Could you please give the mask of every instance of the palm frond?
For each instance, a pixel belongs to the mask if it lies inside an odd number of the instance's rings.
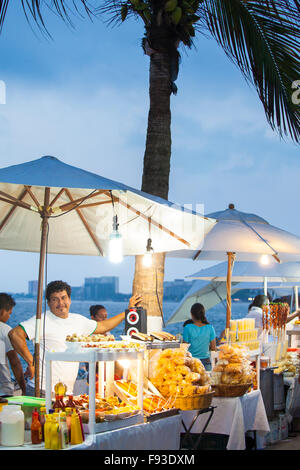
[[[72,0],[68,6],[66,0],[21,0],[21,4],[26,18],[30,26],[32,19],[41,32],[44,32],[51,37],[44,20],[45,13],[42,9],[46,8],[64,20],[69,26],[74,27],[72,16],[76,15],[77,16],[83,17],[80,8],[91,20],[94,15],[95,8],[90,5],[86,0]],[[8,7],[10,3],[10,0],[0,0],[0,32],[2,30],[7,13]]]
[[[300,23],[300,5],[298,1],[280,0],[255,1],[247,0],[204,0],[202,7],[202,13],[205,17],[207,28],[232,61],[237,65],[246,79],[254,85],[262,102],[267,119],[273,130],[277,130],[281,136],[288,135],[296,142],[300,143],[300,106],[294,103],[292,99],[292,85],[300,76]]]

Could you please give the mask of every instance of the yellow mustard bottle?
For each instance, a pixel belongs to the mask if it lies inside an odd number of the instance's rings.
[[[45,420],[44,430],[44,434],[45,448],[47,449],[51,449],[51,435],[52,419],[52,415],[50,414],[46,414],[45,416],[46,422]]]
[[[78,415],[76,411],[77,410],[74,410],[72,415],[71,416],[71,445],[74,445],[79,444],[83,442],[82,432],[81,431],[81,427]]]
[[[51,449],[53,450],[57,450],[61,449],[60,436],[58,416],[58,413],[53,413],[52,417],[51,434]]]

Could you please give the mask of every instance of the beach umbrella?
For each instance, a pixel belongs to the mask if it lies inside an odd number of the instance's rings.
[[[294,282],[300,282],[300,262],[288,262],[280,264],[272,260],[268,265],[262,265],[262,263],[239,261],[234,264],[232,271],[232,281],[239,282],[261,282],[263,285],[265,296],[267,293],[268,283],[271,282],[281,283]],[[191,275],[185,277],[188,278],[216,281],[226,281],[227,277],[227,266],[226,261],[201,270]]]
[[[191,307],[194,303],[200,303],[204,306],[206,311],[207,311],[220,303],[222,303],[226,312],[226,305],[224,302],[227,296],[227,286],[225,280],[210,280],[212,281],[196,279],[190,289],[183,298],[170,317],[167,322],[166,325],[183,322],[189,319]],[[263,289],[262,283],[254,281],[242,282],[233,281],[232,284],[231,295],[245,289],[254,289],[256,290]],[[300,283],[289,283],[287,284],[279,282],[275,283],[271,282],[268,287],[275,291],[283,289],[296,289]]]
[[[212,213],[207,215],[219,221],[205,238],[203,245],[196,250],[188,250],[169,253],[168,256],[176,257],[189,258],[195,260],[227,260],[226,282],[227,286],[227,299],[226,328],[229,328],[229,324],[231,315],[231,285],[232,271],[235,260],[240,261],[253,261],[265,263],[272,259],[279,263],[289,261],[300,261],[300,237],[279,228],[273,226],[260,216],[251,213],[247,213],[236,210],[233,204],[230,204],[227,210]]]
[[[196,280],[181,301],[167,322],[166,325],[185,321],[190,318],[190,312],[191,308],[194,303],[201,303],[204,307],[206,311],[212,308],[221,302],[223,302],[227,295],[226,282],[212,281],[210,282],[202,280]],[[233,283],[232,294],[240,290],[235,287],[237,283]]]
[[[164,252],[181,249],[193,249],[202,243],[203,238],[213,226],[216,221],[160,198],[148,194],[115,181],[67,164],[52,156],[46,156],[29,162],[0,169],[0,249],[34,252],[40,252],[36,318],[35,357],[35,381],[36,395],[39,396],[39,330],[42,308],[45,257],[46,253],[81,255],[115,256],[122,240],[124,255],[140,255],[150,252]],[[112,245],[114,250],[109,251]]]

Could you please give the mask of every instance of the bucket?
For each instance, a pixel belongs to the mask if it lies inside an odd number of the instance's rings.
[[[260,389],[268,419],[272,418],[274,414],[274,394],[273,390],[274,386],[274,376],[273,369],[269,368],[260,370]]]

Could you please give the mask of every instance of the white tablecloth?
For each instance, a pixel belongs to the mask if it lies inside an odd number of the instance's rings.
[[[63,450],[179,450],[180,444],[181,414],[161,419],[150,423],[143,423],[107,432],[89,435],[85,433],[85,440],[82,444],[70,446]],[[25,431],[25,442],[23,446],[15,447],[8,447],[0,446],[0,450],[45,450],[44,443],[36,445],[32,445],[30,441],[31,436],[30,431]]]
[[[212,401],[212,406],[216,406],[211,420],[206,430],[207,433],[213,433],[230,435],[227,445],[227,450],[242,450],[246,448],[245,439],[245,432],[253,430],[257,431],[258,435],[262,436],[270,430],[261,393],[258,389],[238,398],[231,398],[215,397]],[[201,414],[198,418],[190,433],[201,433],[209,415],[207,414]],[[196,412],[194,411],[182,411],[182,418],[187,428],[189,427]],[[181,432],[186,432],[182,426]]]
[[[149,423],[145,423],[107,432],[101,433],[94,435],[86,435],[85,442],[79,445],[70,447],[70,450],[178,450],[180,446],[181,415],[176,415],[171,417],[165,418]]]

